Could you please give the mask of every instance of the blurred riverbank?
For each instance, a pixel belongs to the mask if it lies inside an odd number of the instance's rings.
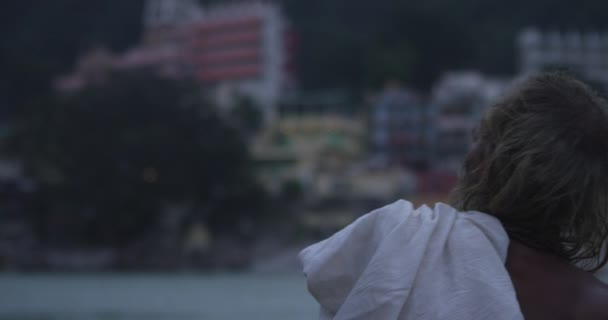
[[[246,236],[223,234],[212,237],[209,231],[197,223],[187,235],[176,231],[166,231],[144,237],[133,243],[119,247],[67,246],[55,246],[35,240],[34,236],[24,230],[28,228],[24,222],[17,222],[0,224],[0,235],[4,232],[5,237],[0,237],[0,270],[9,271],[52,272],[133,272],[228,271],[299,272],[297,253],[305,247],[311,244],[327,238],[364,214],[397,200],[396,198],[382,201],[360,201],[340,199],[333,201],[327,201],[316,206],[298,208],[295,212],[285,213],[284,217]],[[424,204],[432,206],[437,202],[446,202],[447,194],[416,194],[406,198],[417,207]]]

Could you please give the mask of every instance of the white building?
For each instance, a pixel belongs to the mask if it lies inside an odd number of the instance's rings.
[[[370,114],[370,130],[372,154],[374,161],[385,165],[398,165],[418,170],[428,166],[430,121],[429,107],[419,96],[410,90],[397,86],[388,86],[375,97]]]
[[[587,80],[598,83],[608,89],[608,33],[589,32],[583,33],[574,31],[560,32],[556,31],[542,32],[534,28],[529,28],[520,32],[517,42],[520,58],[520,70],[523,75],[554,68],[561,68],[570,69]]]
[[[433,142],[432,162],[435,169],[454,172],[458,171],[465,156],[469,150],[472,142],[472,132],[478,123],[486,108],[504,92],[509,82],[504,80],[488,78],[475,71],[463,71],[459,72],[449,72],[443,75],[434,86],[432,91],[433,121]]]

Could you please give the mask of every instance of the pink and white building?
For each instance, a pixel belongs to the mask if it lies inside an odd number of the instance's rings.
[[[120,56],[108,55],[108,64],[117,69],[128,69],[146,67],[153,67],[166,76],[180,78],[188,77],[198,81],[205,90],[220,107],[229,107],[237,96],[246,96],[253,99],[260,107],[266,121],[271,121],[276,115],[276,108],[283,92],[294,84],[294,65],[293,58],[296,48],[296,37],[287,24],[278,5],[268,1],[236,1],[205,7],[199,6],[196,0],[147,0],[143,18],[144,32],[142,44],[129,50]],[[87,81],[78,69],[74,74],[58,79],[57,87],[64,90],[77,88]]]

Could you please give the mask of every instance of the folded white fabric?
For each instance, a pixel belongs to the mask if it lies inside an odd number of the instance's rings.
[[[508,249],[509,239],[499,221],[493,217],[479,212],[459,212],[444,204],[436,204],[433,210],[425,205],[415,210],[410,202],[401,200],[363,216],[331,237],[305,249],[299,255],[308,283],[308,289],[321,306],[321,319],[470,319],[523,319],[512,283],[504,265]]]

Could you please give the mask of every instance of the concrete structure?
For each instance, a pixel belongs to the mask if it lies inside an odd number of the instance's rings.
[[[527,28],[520,32],[517,41],[520,58],[520,70],[523,75],[554,68],[570,69],[588,81],[595,82],[602,85],[604,89],[608,88],[608,33],[590,32],[582,33],[575,31],[560,32],[556,31],[543,32],[533,28]]]
[[[493,79],[485,77],[478,72],[470,71],[450,72],[443,75],[433,88],[431,102],[433,106],[432,117],[432,147],[431,158],[433,170],[456,173],[459,169],[464,157],[471,147],[472,137],[472,132],[486,108],[506,89],[508,82],[504,80]]]
[[[428,167],[429,143],[429,135],[430,131],[429,124],[429,107],[417,96],[406,89],[395,86],[391,86],[384,89],[373,101],[370,116],[371,155],[382,166],[398,165],[416,169]]]

